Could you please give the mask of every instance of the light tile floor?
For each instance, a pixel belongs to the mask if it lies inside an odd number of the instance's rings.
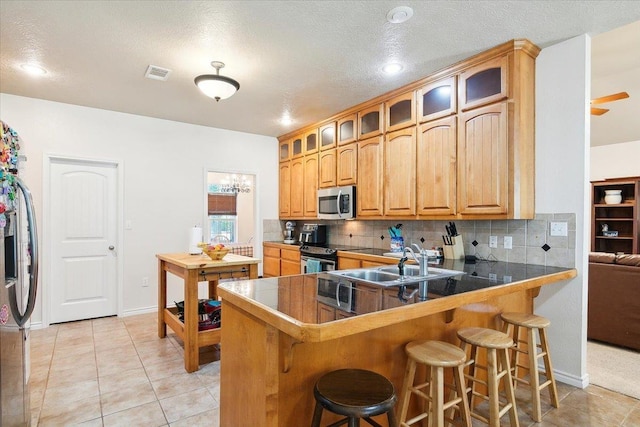
[[[74,425],[97,426],[219,426],[219,354],[215,347],[202,352],[200,370],[189,375],[184,371],[182,342],[171,332],[166,339],[158,339],[155,313],[129,317],[96,319],[51,326],[31,333],[31,401],[33,426],[63,426]],[[578,426],[582,427],[597,426],[640,426],[640,401],[596,386],[582,390],[558,383],[561,400],[560,409],[551,408],[547,399],[543,407],[544,417],[542,423],[533,423],[526,413],[530,407],[527,388],[517,388],[520,426]],[[505,427],[510,423],[505,415],[501,421]],[[483,425],[474,421],[474,426]]]

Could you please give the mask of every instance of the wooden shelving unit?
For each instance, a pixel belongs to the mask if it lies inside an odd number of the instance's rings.
[[[597,252],[604,252],[634,254],[640,253],[640,177],[610,179],[592,182],[592,241],[591,250]],[[618,204],[605,204],[605,190],[622,190],[622,201]],[[617,232],[617,236],[606,236],[603,231],[603,227],[606,223],[608,230]]]

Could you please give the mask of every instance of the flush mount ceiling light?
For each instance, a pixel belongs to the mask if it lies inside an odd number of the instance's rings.
[[[45,69],[37,65],[33,64],[22,64],[20,67],[26,72],[31,75],[34,76],[41,76],[46,74],[47,72]]]
[[[386,18],[389,23],[397,24],[405,22],[409,20],[413,15],[413,9],[407,6],[400,6],[392,9],[388,12]]]
[[[219,74],[220,69],[226,65],[222,62],[214,61],[210,65],[217,70],[215,75],[201,75],[195,78],[194,82],[205,95],[218,101],[221,99],[226,99],[232,96],[240,88],[240,84],[236,80]]]

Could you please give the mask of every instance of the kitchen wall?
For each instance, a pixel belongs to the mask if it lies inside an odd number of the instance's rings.
[[[78,158],[118,160],[122,162],[124,172],[122,218],[133,222],[132,231],[119,226],[123,240],[117,246],[122,268],[119,274],[122,285],[120,313],[125,315],[157,310],[157,260],[154,254],[186,251],[188,243],[188,230],[196,224],[203,225],[206,217],[206,170],[234,171],[256,175],[256,223],[255,256],[262,258],[262,218],[277,217],[278,159],[278,144],[276,138],[200,126],[4,94],[0,94],[1,118],[19,133],[23,141],[23,152],[27,157],[24,179],[33,192],[37,219],[42,226],[42,195],[47,179],[43,174],[44,155],[54,154]],[[170,274],[168,301],[182,300],[180,282]],[[33,318],[36,327],[43,319],[42,291]],[[40,227],[41,254],[46,255],[48,242],[42,240],[47,231]],[[41,286],[46,288],[51,280],[41,267]],[[149,277],[150,287],[141,287],[142,277]],[[223,108],[222,103],[211,106]]]
[[[591,156],[591,164],[590,181],[600,180],[608,178],[633,177],[640,177],[640,140],[602,146],[598,146],[590,148]]]

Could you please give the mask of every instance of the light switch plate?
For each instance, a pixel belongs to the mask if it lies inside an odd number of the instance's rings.
[[[490,236],[489,239],[489,247],[492,248],[497,248],[498,246],[498,240],[497,236]]]
[[[568,236],[568,226],[567,222],[551,222],[550,225],[550,235],[553,236]]]
[[[504,242],[503,240],[504,248],[507,249],[512,249],[513,247],[512,240],[512,236],[504,236]]]

